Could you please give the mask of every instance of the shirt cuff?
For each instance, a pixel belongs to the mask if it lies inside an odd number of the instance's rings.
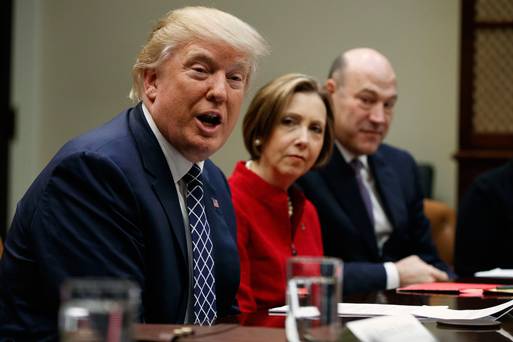
[[[387,279],[386,284],[386,290],[398,288],[400,284],[399,274],[397,269],[394,263],[392,262],[387,262],[383,264],[385,269]]]

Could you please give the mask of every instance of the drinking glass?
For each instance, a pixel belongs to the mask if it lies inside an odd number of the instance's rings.
[[[61,288],[61,306],[59,312],[59,323],[60,337],[62,341],[105,341],[109,342],[132,341],[132,327],[138,313],[140,301],[140,289],[135,283],[127,280],[106,279],[78,278],[66,281]]]
[[[286,330],[288,342],[307,341],[327,342],[336,341],[342,330],[338,319],[337,308],[338,304],[341,300],[342,276],[342,261],[336,258],[314,257],[293,257],[288,260],[287,267],[287,303],[289,308],[286,323]]]

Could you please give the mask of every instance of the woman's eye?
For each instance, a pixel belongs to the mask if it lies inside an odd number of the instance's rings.
[[[294,123],[294,119],[290,117],[286,117],[288,116],[282,118],[281,123],[287,126],[293,125]]]
[[[322,134],[323,132],[323,128],[319,125],[314,125],[310,127],[311,131],[313,131],[315,133]]]

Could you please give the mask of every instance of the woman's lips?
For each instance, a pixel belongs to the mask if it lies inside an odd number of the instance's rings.
[[[299,159],[304,161],[306,158],[302,156],[298,155],[290,155],[288,156],[294,159]]]

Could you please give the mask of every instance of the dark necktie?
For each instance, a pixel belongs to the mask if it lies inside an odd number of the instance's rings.
[[[364,183],[362,178],[361,171],[363,168],[363,164],[360,159],[354,158],[350,163],[350,164],[354,171],[362,199],[366,208],[369,217],[372,225],[374,225],[373,208],[371,199],[370,194]]]
[[[205,324],[212,325],[217,316],[213,252],[213,246],[210,234],[210,227],[207,219],[203,202],[203,185],[200,167],[194,163],[190,170],[183,178],[187,186],[186,201],[191,235],[193,258],[193,279],[194,305],[193,309],[194,313],[194,324],[205,325]]]

